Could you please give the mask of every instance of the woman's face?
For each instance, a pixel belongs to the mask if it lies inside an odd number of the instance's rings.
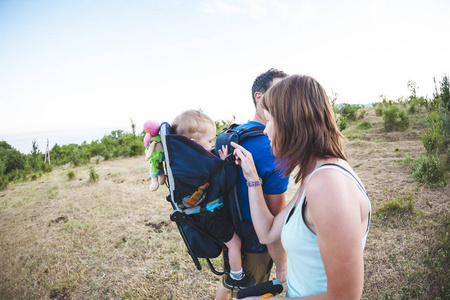
[[[274,129],[273,118],[271,114],[268,111],[264,110],[264,114],[266,122],[266,128],[265,126],[264,134],[268,136],[268,137],[271,142],[271,147],[274,135]]]

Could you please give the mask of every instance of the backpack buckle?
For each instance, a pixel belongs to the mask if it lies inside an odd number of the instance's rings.
[[[226,163],[231,164],[229,165],[234,165],[235,163],[236,158],[235,157],[233,154],[229,154],[225,159]]]

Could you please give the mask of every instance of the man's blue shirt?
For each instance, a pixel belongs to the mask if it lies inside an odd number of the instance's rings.
[[[245,149],[252,153],[252,156],[259,176],[263,182],[262,188],[264,194],[270,195],[283,194],[287,189],[289,177],[283,177],[282,172],[276,169],[275,157],[273,156],[270,144],[270,141],[266,135],[254,137],[248,139],[241,144]],[[246,184],[246,180],[243,175],[241,167],[240,170],[239,181],[238,185],[239,189],[243,217],[245,221],[251,221],[251,217],[248,194],[248,188]],[[258,126],[264,126],[263,124],[253,121],[241,125],[236,128],[237,129],[244,127],[249,128]]]

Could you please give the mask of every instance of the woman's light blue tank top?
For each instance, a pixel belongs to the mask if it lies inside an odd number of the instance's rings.
[[[286,219],[282,230],[281,237],[282,244],[287,254],[287,297],[301,297],[324,293],[327,291],[327,278],[321,257],[318,244],[317,237],[306,225],[303,219],[302,210],[305,198],[305,190],[299,200],[297,198]],[[332,165],[325,165],[318,168],[312,172],[309,178],[319,169],[334,169],[344,174],[356,183],[364,194],[370,203],[370,201],[365,191],[358,181],[347,171]],[[371,207],[370,205],[369,222],[365,235],[362,240],[362,252],[365,245],[370,224],[371,214]],[[295,209],[296,205],[299,208]]]

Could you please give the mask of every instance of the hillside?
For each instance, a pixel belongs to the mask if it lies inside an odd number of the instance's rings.
[[[164,186],[154,193],[149,192],[148,164],[142,156],[133,158],[93,161],[92,165],[99,178],[97,182],[89,183],[89,167],[58,167],[34,181],[12,184],[0,194],[0,299],[213,299],[219,278],[210,272],[205,264],[203,270],[198,271],[188,255],[176,227],[169,219],[171,208],[166,199],[169,190]],[[448,231],[450,186],[432,188],[417,184],[411,174],[411,162],[426,151],[420,138],[425,128],[419,117],[406,131],[385,133],[381,119],[371,108],[363,120],[372,123],[372,128],[365,130],[356,129],[359,122],[352,123],[344,132],[347,138],[346,147],[350,162],[366,187],[373,205],[373,217],[365,253],[365,284],[363,299],[428,299],[438,291],[448,287],[448,279],[439,277],[439,265],[432,262],[441,254],[448,263],[448,253],[438,252],[444,226]],[[289,184],[288,200],[294,195],[297,186]],[[75,180],[69,180],[66,174],[72,170],[75,174]]]

